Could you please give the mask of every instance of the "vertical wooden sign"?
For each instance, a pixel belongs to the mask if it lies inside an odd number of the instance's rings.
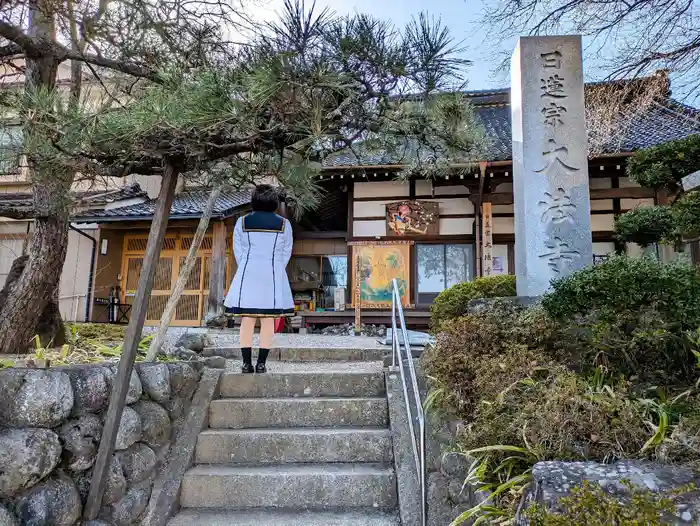
[[[356,335],[361,335],[361,260],[359,251],[353,249],[353,254],[355,258],[354,296],[355,310],[355,331]]]
[[[489,201],[482,204],[482,238],[483,276],[491,276],[493,268],[492,221],[492,205]]]

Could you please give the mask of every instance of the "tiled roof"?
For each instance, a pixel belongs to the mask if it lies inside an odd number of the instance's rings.
[[[108,191],[93,191],[77,193],[75,196],[77,201],[84,205],[103,205],[127,199],[142,197],[147,197],[147,193],[141,189],[139,184],[135,183],[119,189]]]
[[[142,190],[138,184],[133,184],[116,190],[106,191],[103,190],[97,191],[76,192],[72,194],[76,205],[101,206],[106,204],[139,197],[147,197],[147,194]],[[32,193],[0,193],[0,211],[11,209],[19,211],[30,211],[34,208]]]
[[[700,111],[680,103],[672,99],[667,99],[664,103],[651,106],[649,110],[634,119],[622,138],[604,148],[604,153],[610,154],[633,151],[695,134],[700,134]],[[481,161],[506,161],[512,158],[510,89],[470,91],[465,93],[484,127],[488,140],[487,151]],[[362,165],[373,165],[400,164],[407,161],[405,157],[388,155],[386,151],[362,156]],[[356,157],[348,153],[338,153],[328,158],[325,163],[328,168],[334,167],[353,166],[358,164]]]
[[[149,219],[155,214],[156,200],[150,199],[142,203],[106,210],[101,209],[84,211],[72,219],[78,222],[100,222]],[[185,191],[175,196],[171,210],[170,219],[178,219],[199,218],[204,209],[211,190],[203,188]],[[241,191],[231,190],[222,192],[216,202],[212,217],[225,217],[230,215],[237,209],[250,204],[251,190],[246,189]]]

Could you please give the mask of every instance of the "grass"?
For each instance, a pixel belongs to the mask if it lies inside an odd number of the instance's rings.
[[[66,323],[66,344],[60,347],[53,347],[50,342],[41,342],[37,336],[34,342],[34,352],[27,355],[12,355],[0,356],[0,369],[15,367],[38,367],[40,361],[47,360],[52,367],[59,366],[101,363],[118,360],[121,356],[124,336],[126,329],[124,325],[87,323]],[[144,360],[152,339],[152,335],[147,335],[140,340],[136,359],[137,363]],[[173,360],[163,356],[159,356],[157,361],[168,362]]]

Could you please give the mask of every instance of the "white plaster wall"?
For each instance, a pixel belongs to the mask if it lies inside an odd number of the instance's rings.
[[[654,206],[654,198],[644,198],[642,199],[620,199],[621,210],[630,210],[639,206]]]
[[[450,199],[438,199],[422,200],[420,201],[439,203],[439,214],[469,214],[474,213],[474,204],[467,198],[454,198]],[[386,214],[386,205],[396,201],[393,200],[379,200],[375,201],[353,201],[353,214],[355,218],[372,217],[384,217]]]
[[[514,234],[514,217],[492,217],[493,227],[493,234]]]
[[[440,235],[471,235],[473,231],[474,218],[440,218],[439,231]]]
[[[619,187],[622,188],[640,187],[640,185],[634,182],[628,177],[620,177],[619,180]]]
[[[591,178],[589,182],[589,187],[592,189],[603,189],[612,188],[612,183],[610,178]]]
[[[492,205],[492,213],[494,214],[499,213],[507,213],[514,214],[514,205],[510,204],[511,205]]]
[[[63,319],[67,321],[85,321],[86,296],[88,288],[93,245],[91,241],[71,229],[69,233],[67,253],[59,288],[59,306]],[[99,240],[98,230],[83,230],[89,236]]]
[[[439,186],[435,187],[435,193],[434,191],[435,196],[445,195],[464,194],[468,194],[469,190],[464,186],[460,185],[454,186]],[[417,196],[420,195],[416,189]]]
[[[415,185],[415,191],[417,196],[432,196],[432,181],[426,180],[416,180]],[[437,195],[437,190],[436,193]]]
[[[353,220],[353,237],[372,237],[379,236],[383,237],[386,236],[386,220],[372,220],[368,221],[364,220]]]
[[[614,242],[593,242],[593,254],[597,256],[612,254],[614,254],[615,250],[615,246]]]
[[[591,200],[590,205],[591,203],[591,210],[606,210],[613,211],[613,199],[603,199],[601,200]]]
[[[358,182],[354,183],[354,198],[375,198],[401,196],[409,197],[410,189],[409,183],[405,182],[391,181],[374,181],[372,182]]]
[[[606,232],[613,231],[614,227],[614,215],[610,214],[603,215],[591,215],[591,228],[593,232],[600,231],[604,231]]]

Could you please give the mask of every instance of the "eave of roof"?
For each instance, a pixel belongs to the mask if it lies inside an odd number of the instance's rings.
[[[154,199],[137,204],[106,210],[87,210],[75,215],[71,220],[77,223],[94,223],[129,222],[149,220],[153,217],[156,203]],[[200,219],[211,189],[200,188],[188,190],[176,196],[171,209],[170,220]],[[234,215],[239,211],[244,209],[250,204],[251,190],[246,189],[239,191],[232,190],[223,192],[217,200],[212,215],[212,219],[225,219]]]
[[[666,98],[663,102],[654,104],[643,114],[637,116],[625,132],[625,136],[606,146],[603,154],[596,157],[627,156],[640,149],[700,133],[700,111],[670,98]],[[481,159],[475,159],[463,166],[472,166],[485,162],[492,166],[512,164],[510,89],[464,91],[464,96],[472,105],[483,126],[489,142],[487,154]],[[324,164],[323,171],[346,170],[389,169],[400,170],[408,163],[383,151],[364,155],[362,164],[358,164],[356,157],[346,152],[340,152],[329,157]],[[604,83],[587,83],[588,86]]]

